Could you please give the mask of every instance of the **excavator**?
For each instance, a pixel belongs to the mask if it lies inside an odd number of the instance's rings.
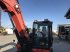
[[[14,31],[18,41],[16,45],[17,51],[15,52],[53,52],[51,51],[52,49],[52,45],[53,41],[52,34],[52,22],[50,20],[38,21],[37,20],[33,22],[33,28],[32,33],[29,33],[28,29],[27,29],[23,19],[22,14],[20,9],[20,5],[18,0],[0,0],[0,6],[3,11],[8,13],[11,21],[14,28]]]

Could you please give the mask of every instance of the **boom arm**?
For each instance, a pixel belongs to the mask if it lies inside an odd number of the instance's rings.
[[[17,1],[18,0],[0,0],[0,6],[2,9],[3,10],[6,12],[8,12],[10,14],[11,18],[12,21],[19,34],[19,36],[23,38],[24,40],[24,38],[27,39],[29,38],[28,33],[27,35],[26,28],[24,22],[23,18],[22,20],[22,15],[20,9],[20,7]]]

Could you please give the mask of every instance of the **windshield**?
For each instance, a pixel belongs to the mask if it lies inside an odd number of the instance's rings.
[[[48,43],[48,25],[44,23],[42,23],[38,24],[40,23],[36,24],[38,23],[34,24],[35,33],[34,38],[34,47],[38,47],[42,46],[47,47]]]
[[[48,26],[45,24],[34,24],[35,32],[35,33],[37,36],[38,37],[43,37],[43,36],[47,37],[48,35]]]

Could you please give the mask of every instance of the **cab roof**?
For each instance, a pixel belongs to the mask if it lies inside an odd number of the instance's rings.
[[[42,20],[44,21],[39,21],[35,20],[34,23],[51,23],[53,22],[47,19]]]

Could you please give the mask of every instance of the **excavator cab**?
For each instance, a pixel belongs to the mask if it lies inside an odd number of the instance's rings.
[[[40,49],[40,52],[43,48],[43,50],[46,49],[46,52],[50,52],[50,49],[52,46],[53,39],[52,36],[52,22],[46,19],[43,21],[39,21],[35,20],[33,23],[33,28],[32,41],[32,48],[35,49]],[[49,51],[47,51],[48,49]],[[37,51],[36,50],[36,52],[37,52]]]

